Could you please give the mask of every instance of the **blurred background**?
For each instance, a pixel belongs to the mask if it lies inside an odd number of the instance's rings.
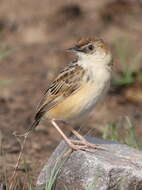
[[[1,0],[0,11],[0,183],[7,184],[14,167],[20,148],[19,140],[12,135],[13,132],[22,133],[30,126],[38,103],[44,91],[61,68],[62,68],[73,59],[73,55],[68,54],[65,50],[73,45],[80,37],[91,36],[96,36],[105,40],[109,45],[113,51],[115,64],[112,85],[108,95],[103,104],[97,106],[97,108],[92,112],[84,125],[80,124],[73,126],[80,131],[84,135],[89,135],[122,142],[137,148],[141,149],[142,133],[142,35],[142,0],[104,0],[100,1],[88,0],[41,0],[43,1],[35,0]],[[28,140],[26,147],[24,157],[20,165],[17,178],[17,189],[27,189],[29,184],[33,184],[42,167],[62,138],[46,120],[39,125],[37,129]],[[67,128],[63,126],[64,131],[69,135]]]

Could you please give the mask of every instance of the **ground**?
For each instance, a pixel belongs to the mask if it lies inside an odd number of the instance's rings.
[[[119,76],[126,75],[126,71],[130,70],[130,79],[126,77],[126,81],[118,81],[112,86],[107,97],[102,104],[97,106],[93,111],[88,118],[73,126],[77,129],[81,129],[82,134],[88,134],[101,137],[105,127],[111,123],[119,121],[123,122],[125,116],[129,117],[135,127],[138,138],[142,140],[142,131],[141,127],[142,119],[142,90],[141,85],[142,73],[141,58],[142,41],[141,37],[142,27],[141,23],[142,9],[142,5],[141,1],[123,0],[120,1],[114,0],[95,1],[91,0],[86,1],[78,0],[67,1],[63,0],[56,0],[52,1],[46,0],[41,1],[35,0],[12,0],[14,1],[2,0],[0,8],[0,103],[0,147],[1,151],[0,164],[1,172],[0,183],[5,183],[9,180],[14,168],[20,149],[19,140],[13,134],[14,131],[21,135],[31,124],[37,105],[41,98],[43,93],[59,70],[72,60],[74,57],[65,51],[68,47],[71,47],[76,40],[83,36],[97,36],[103,38],[109,45],[113,51],[115,64],[114,71],[114,77]],[[31,135],[26,144],[23,160],[19,168],[19,184],[23,189],[27,189],[27,184],[34,184],[39,173],[44,164],[60,141],[61,138],[48,121],[45,121],[38,126],[36,131]],[[69,136],[68,130],[64,125],[64,129]],[[25,171],[29,170],[28,175]]]

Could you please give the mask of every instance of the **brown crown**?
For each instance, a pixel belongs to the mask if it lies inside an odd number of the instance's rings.
[[[109,53],[109,48],[105,42],[101,39],[100,39],[93,37],[85,37],[87,38],[83,38],[79,40],[76,44],[76,46],[81,47],[85,45],[86,45],[91,42],[95,42],[97,45],[98,46],[102,48],[107,52],[105,53]]]
[[[78,41],[77,41],[76,45],[81,47],[82,46],[83,46],[91,42],[98,42],[96,41],[103,43],[103,40],[92,37],[85,37],[87,38],[82,38]]]

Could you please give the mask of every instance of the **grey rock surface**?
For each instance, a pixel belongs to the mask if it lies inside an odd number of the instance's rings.
[[[97,150],[95,153],[91,153],[79,150],[80,151],[74,151],[69,153],[68,147],[64,141],[61,142],[45,165],[38,178],[36,190],[40,190],[47,185],[50,180],[51,183],[54,175],[56,179],[56,182],[53,189],[58,190],[142,190],[142,151],[136,150],[138,149],[131,148],[126,145],[113,142],[110,142],[95,138],[87,137],[89,141],[102,146],[106,148],[108,151],[101,150]]]

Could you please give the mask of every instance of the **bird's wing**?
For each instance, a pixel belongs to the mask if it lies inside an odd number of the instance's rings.
[[[54,107],[54,106],[63,101],[81,88],[82,84],[82,80],[84,73],[84,69],[80,66],[76,64],[71,64],[63,70],[53,82],[49,88],[47,89],[41,102],[38,108],[38,110],[35,117],[35,121],[40,121],[41,118],[44,114],[45,113]]]

